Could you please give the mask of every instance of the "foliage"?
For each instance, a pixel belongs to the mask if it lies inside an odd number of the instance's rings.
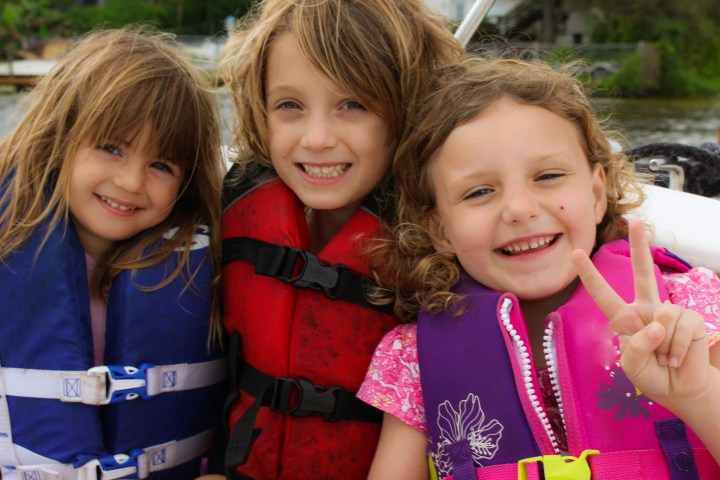
[[[565,0],[565,7],[590,12],[589,18],[594,27],[591,36],[592,42],[650,42],[659,48],[662,65],[659,93],[670,95],[693,95],[707,93],[713,89],[712,79],[720,76],[720,58],[717,54],[720,49],[720,0],[676,0],[669,2],[662,0],[635,0],[631,2],[624,0]],[[633,76],[633,66],[625,65],[614,81],[629,81]],[[629,91],[645,90],[641,81],[624,85]]]
[[[82,33],[98,27],[109,28],[116,28],[131,23],[142,23],[151,24],[161,28],[170,23],[171,13],[169,6],[145,2],[141,0],[110,0],[102,6],[72,7],[69,16],[72,20],[72,28],[75,33]]]

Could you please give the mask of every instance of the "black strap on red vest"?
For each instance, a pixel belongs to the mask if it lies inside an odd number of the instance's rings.
[[[225,458],[225,468],[230,472],[234,472],[236,467],[245,464],[248,460],[253,444],[261,432],[260,428],[255,428],[255,421],[260,408],[267,407],[276,412],[296,417],[321,416],[330,421],[348,420],[378,423],[382,421],[382,412],[357,398],[353,392],[337,386],[324,387],[301,378],[277,377],[267,374],[242,361],[235,353],[239,345],[239,334],[235,332],[231,340],[230,351],[231,395],[225,403],[226,418],[229,418],[230,407],[237,398],[239,390],[252,396],[256,399],[236,423],[228,441]]]
[[[254,265],[256,274],[272,277],[300,288],[308,288],[322,291],[329,299],[339,299],[347,301],[388,314],[393,314],[393,305],[376,305],[368,301],[365,294],[374,284],[369,278],[357,274],[341,264],[331,264],[310,252],[294,247],[278,245],[247,237],[233,237],[222,241],[222,250],[223,266],[238,260],[246,261]]]

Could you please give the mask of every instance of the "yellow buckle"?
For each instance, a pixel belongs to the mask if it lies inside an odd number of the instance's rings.
[[[544,476],[545,480],[591,480],[591,471],[587,460],[587,456],[601,453],[597,450],[584,450],[579,457],[555,455],[548,455],[528,458],[518,461],[518,480],[527,480],[527,473],[525,464],[533,462],[542,462],[544,467]]]

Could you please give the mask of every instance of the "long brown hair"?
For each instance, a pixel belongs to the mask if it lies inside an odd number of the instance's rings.
[[[66,194],[75,155],[82,144],[102,145],[111,139],[131,137],[144,125],[150,124],[162,154],[183,168],[184,173],[179,196],[169,216],[160,224],[129,239],[119,242],[98,261],[91,287],[92,292],[103,292],[120,271],[144,268],[162,263],[176,251],[181,251],[181,260],[160,285],[146,286],[150,289],[160,288],[182,274],[190,288],[196,271],[189,271],[190,246],[198,225],[208,225],[211,239],[210,256],[214,272],[219,273],[221,190],[223,166],[220,156],[220,131],[216,104],[208,82],[181,53],[171,36],[142,27],[92,32],[80,40],[38,84],[27,99],[26,112],[12,133],[0,143],[0,178],[3,182],[0,200],[0,261],[12,254],[42,225],[48,225],[48,233],[71,219]],[[219,293],[215,292],[214,331],[220,330]],[[158,248],[152,249],[172,227],[177,227],[177,233]]]
[[[434,69],[439,65],[464,58],[464,50],[452,35],[444,20],[418,0],[263,0],[252,14],[244,19],[237,32],[229,40],[223,54],[220,71],[231,89],[237,113],[238,123],[235,133],[240,162],[244,165],[255,161],[272,166],[268,156],[267,119],[264,85],[268,51],[273,39],[286,31],[294,36],[308,62],[344,89],[358,97],[361,102],[389,123],[393,147],[407,126],[408,112],[423,94]]]

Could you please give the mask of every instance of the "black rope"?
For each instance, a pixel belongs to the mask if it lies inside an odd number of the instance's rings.
[[[698,147],[676,143],[664,143],[660,142],[646,145],[631,149],[624,152],[640,171],[650,173],[656,176],[656,184],[668,187],[668,173],[650,171],[648,162],[642,161],[645,159],[662,158],[667,165],[676,165],[683,169],[685,177],[683,190],[687,192],[708,197],[720,196],[720,148],[717,144],[709,142],[703,143]]]

